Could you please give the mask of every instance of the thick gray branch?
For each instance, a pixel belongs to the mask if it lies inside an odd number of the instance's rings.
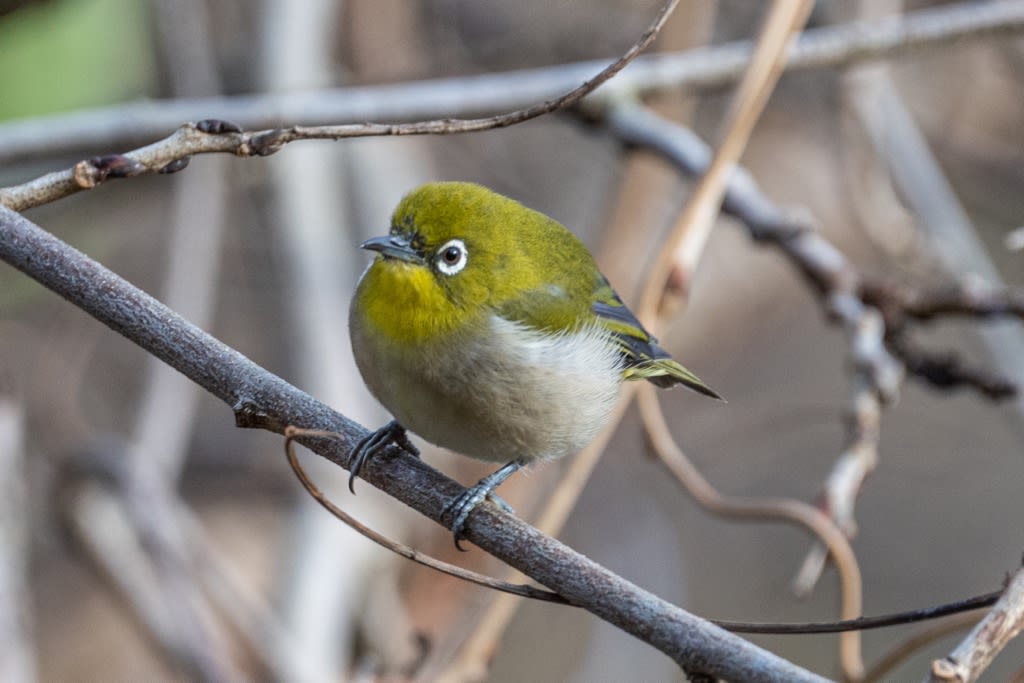
[[[238,426],[263,428],[279,432],[287,425],[334,430],[341,435],[337,441],[316,441],[307,445],[324,457],[344,467],[354,446],[368,431],[276,377],[190,323],[142,291],[16,213],[0,207],[0,257],[176,369],[234,408]],[[686,671],[740,681],[820,681],[825,680],[716,627],[635,586],[518,519],[486,504],[471,514],[465,538],[582,607],[664,652]],[[363,479],[435,521],[441,521],[442,506],[462,489],[458,484],[414,458],[393,451],[371,460],[361,473]]]

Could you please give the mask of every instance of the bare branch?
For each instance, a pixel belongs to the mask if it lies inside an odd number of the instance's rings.
[[[185,121],[196,121],[213,117],[231,121],[246,129],[273,128],[283,121],[302,122],[309,127],[347,121],[412,121],[434,117],[498,112],[557,97],[600,70],[606,62],[590,61],[545,68],[404,84],[341,88],[313,92],[140,102],[0,124],[0,163],[7,164],[49,153],[87,153],[142,144],[165,135]],[[1024,4],[1018,0],[999,0],[985,3],[962,2],[880,19],[807,30],[793,46],[787,59],[787,69],[836,68],[871,59],[894,56],[964,40],[1016,35],[1024,30]],[[746,41],[708,48],[638,58],[614,80],[610,98],[626,92],[644,95],[668,88],[697,90],[722,87],[738,81],[753,52],[753,42]],[[349,129],[348,135],[397,135],[392,126],[380,124]]]
[[[639,301],[638,317],[649,326],[656,327],[656,321],[670,315],[667,305],[670,301],[685,298],[688,287],[676,285],[689,281],[703,251],[738,161],[781,73],[786,53],[795,33],[805,24],[813,2],[787,3],[774,2],[768,13],[749,66],[732,100],[720,133],[721,138],[708,164],[700,173],[700,181],[677,220],[673,231],[654,265]]]
[[[534,525],[545,534],[558,537],[605,452],[610,441],[632,401],[636,384],[629,384],[622,388],[615,411],[608,419],[601,433],[577,454],[558,475],[558,484],[539,513],[532,517]],[[486,676],[503,635],[523,602],[511,595],[497,595],[468,629],[469,634],[460,643],[454,656],[437,653],[433,658],[443,672],[437,677],[449,683],[469,682],[483,680]],[[717,9],[715,4],[685,3],[675,11],[671,21],[659,35],[657,47],[663,50],[684,48],[692,44],[702,44],[710,38]],[[628,231],[628,242],[644,242],[636,232],[639,225],[653,227],[658,221],[641,219],[631,210],[623,210],[629,217],[611,218],[612,225],[604,236],[604,246],[596,255],[608,276],[614,276],[606,266],[619,260],[609,258],[608,247],[613,245],[616,254],[621,254],[622,241],[615,237],[616,230]],[[621,192],[637,203],[630,208],[648,207],[646,200],[662,197],[666,188],[660,184],[652,184],[637,174],[637,164],[643,161],[636,155],[627,156]],[[609,277],[620,284],[619,292],[630,302],[633,294],[621,288],[622,278]],[[516,581],[523,579],[518,572],[509,569],[505,580]],[[418,675],[426,681],[433,672],[426,669]]]
[[[82,161],[70,169],[50,173],[21,185],[0,189],[0,204],[16,211],[23,211],[97,186],[109,180],[144,175],[178,172],[186,168],[191,157],[198,154],[231,153],[242,157],[267,156],[275,153],[287,144],[300,140],[336,140],[352,137],[453,134],[480,131],[511,126],[573,105],[618,73],[651,43],[679,0],[667,0],[653,22],[637,42],[618,59],[595,76],[559,97],[504,114],[481,118],[460,120],[451,118],[402,124],[348,124],[311,127],[302,126],[245,132],[236,123],[210,119],[182,125],[175,133],[158,142],[127,153],[102,156]]]
[[[336,518],[369,540],[394,553],[445,574],[485,587],[522,597],[563,604],[569,603],[559,595],[533,586],[515,584],[491,578],[436,559],[403,544],[395,542],[360,522],[331,502],[327,497],[312,481],[299,462],[294,450],[293,441],[298,438],[336,438],[334,433],[320,430],[298,429],[289,426],[284,433],[286,438],[284,446],[288,462],[299,481],[314,500]]]
[[[353,448],[368,431],[258,366],[92,260],[8,209],[0,209],[0,257],[152,354],[165,361],[232,407],[238,426],[267,429],[281,434],[287,425],[340,432],[341,440],[313,440],[305,445],[336,464],[347,466]],[[686,671],[746,681],[822,681],[817,676],[705,622],[639,588],[492,505],[481,505],[468,519],[466,539],[582,607],[664,652]],[[360,474],[364,480],[439,523],[445,503],[464,489],[455,482],[395,448],[372,460]]]
[[[674,229],[651,271],[640,300],[638,316],[656,332],[686,299],[693,272],[704,249],[738,166],[740,157],[782,71],[787,47],[809,17],[812,3],[777,2],[771,6],[758,38],[756,51],[742,81],[730,104],[719,142],[698,183],[677,221]],[[796,521],[815,531],[821,539],[831,538],[831,546],[843,570],[843,617],[859,616],[862,602],[860,573],[852,551],[836,528],[795,501],[735,501],[720,495],[692,467],[667,428],[659,401],[650,387],[641,387],[638,400],[645,426],[653,442],[661,445],[654,450],[670,470],[679,473],[679,480],[704,504],[720,513]],[[845,678],[855,680],[863,676],[860,633],[847,632],[840,635],[840,661]]]
[[[853,370],[849,444],[836,468],[839,472],[863,474],[833,478],[826,492],[825,510],[844,529],[852,529],[852,507],[841,505],[848,490],[854,494],[877,458],[878,417],[882,402],[895,398],[902,380],[902,364],[885,349],[880,315],[856,296],[860,275],[838,250],[814,230],[807,215],[784,211],[763,194],[748,172],[739,167],[733,174],[723,201],[723,211],[742,220],[753,238],[780,249],[813,287],[830,318],[842,324],[849,336]],[[710,154],[706,144],[689,130],[665,120],[635,103],[624,101],[611,108],[606,122],[612,132],[626,142],[658,153],[686,174],[697,175],[708,165]],[[845,587],[854,579],[852,575],[844,580]],[[828,554],[819,556],[822,564]]]
[[[888,324],[893,327],[904,324],[907,318],[927,322],[946,317],[984,318],[1013,317],[1024,319],[1024,290],[996,286],[976,280],[968,280],[940,287],[923,289],[913,287],[908,284],[878,280],[870,280],[863,283],[861,290],[865,300],[880,308],[886,315]]]
[[[970,683],[979,677],[1008,643],[1024,628],[1024,569],[1019,569],[1011,580],[999,601],[956,648],[944,658],[932,661],[931,674],[925,683]]]
[[[811,531],[832,554],[841,577],[842,599],[842,616],[846,619],[858,617],[862,606],[862,579],[856,557],[847,538],[830,518],[809,504],[789,499],[739,497],[723,495],[706,480],[678,446],[669,429],[652,389],[640,387],[637,400],[652,447],[661,462],[705,510],[725,518],[751,521],[776,520],[794,524]],[[850,673],[859,674],[861,670],[859,637],[850,639],[845,633],[842,641],[847,644],[843,651],[844,666]]]
[[[898,395],[904,372],[903,355],[887,334],[889,320],[925,319],[940,314],[975,315],[1015,315],[1019,291],[974,289],[965,286],[922,293],[902,292],[902,296],[885,293],[874,283],[867,283],[851,263],[815,230],[808,216],[782,210],[763,195],[752,178],[740,169],[729,186],[723,209],[743,221],[754,239],[772,244],[788,257],[818,293],[830,318],[843,324],[849,338],[852,362],[851,397],[848,418],[849,443],[825,486],[822,507],[850,533],[854,533],[853,504],[864,480],[877,463],[881,408]],[[626,142],[655,151],[688,173],[698,174],[710,162],[707,146],[689,131],[663,120],[633,103],[624,101],[608,110],[607,125]],[[992,391],[1008,391],[1008,385],[1002,379],[959,368],[960,378]],[[827,556],[826,552],[812,554],[813,562],[803,574],[806,586],[814,582]]]
[[[851,630],[869,630],[925,621],[976,611],[994,605],[1002,595],[1003,589],[962,600],[926,608],[832,622],[784,623],[751,623],[717,620],[713,622],[733,632],[741,633],[806,634],[835,633]],[[974,622],[978,620],[977,615],[972,615]]]
[[[385,215],[390,206],[363,212],[380,194],[388,194],[387,205],[399,199],[393,193],[421,184],[428,175],[416,153],[419,141],[393,139],[387,151],[379,144],[301,145],[260,169],[265,178],[266,219],[272,227],[275,259],[293,367],[293,382],[362,424],[383,424],[387,415],[365,389],[351,352],[348,330],[348,304],[355,290],[355,264],[363,259],[350,248],[372,235],[362,232]],[[336,679],[363,660],[372,660],[381,671],[405,670],[423,656],[420,635],[399,595],[398,577],[406,566],[402,557],[387,556],[320,510],[317,501],[302,495],[289,514],[290,561],[279,566],[276,597],[282,621],[298,647],[282,642],[267,643],[282,658],[301,662],[305,681]],[[285,2],[262,0],[259,80],[266,91],[291,93],[326,87],[339,77],[334,57],[341,48],[379,64],[383,54],[417,56],[411,40],[393,29],[405,16],[417,12],[416,3],[397,3],[384,10],[380,4],[313,0]],[[316,458],[307,472],[325,485],[325,493],[343,496],[345,510],[398,540],[408,540],[418,519],[379,496],[347,497],[335,467]],[[382,20],[363,40],[380,52],[368,56],[358,44],[361,32],[353,25],[362,11]],[[386,639],[375,635],[381,623],[385,623]],[[386,182],[380,178],[382,165],[390,169]],[[276,675],[275,680],[292,680],[297,677]]]
[[[115,583],[125,600],[175,667],[203,680],[244,680],[244,675],[231,656],[223,626],[214,616],[213,606],[200,589],[195,571],[182,558],[188,555],[188,539],[179,522],[177,484],[183,470],[201,395],[196,386],[154,357],[149,357],[143,374],[144,380],[132,435],[123,446],[124,468],[118,471],[116,490],[101,486],[94,481],[81,482],[87,491],[69,497],[68,515],[86,547],[92,549],[91,558]],[[220,158],[171,184],[174,204],[167,265],[161,289],[167,303],[202,327],[209,326],[219,270],[225,198],[224,187],[226,159]],[[168,66],[171,91],[177,94],[206,95],[220,90],[203,4],[195,0],[153,3],[152,8],[158,18],[159,48]],[[107,526],[87,522],[101,510],[121,521],[111,527],[120,533],[107,533]],[[134,560],[123,567],[117,566],[125,556]],[[262,642],[251,649],[263,653]]]
[[[929,322],[946,317],[966,317],[978,319],[1013,318],[1024,319],[1024,289],[1000,286],[971,279],[922,290],[905,283],[876,278],[863,280],[860,287],[861,296],[865,302],[877,308],[885,319],[887,345],[904,363],[908,373],[925,381],[937,388],[946,389],[967,385],[991,400],[1002,400],[1016,397],[1020,391],[1017,383],[1000,373],[974,366],[954,351],[928,351],[911,342],[909,334],[912,322]]]
[[[994,289],[1002,284],[1001,276],[923,134],[898,92],[884,65],[847,74],[845,80],[849,105],[864,129],[876,153],[890,172],[894,185],[907,202],[920,227],[930,239],[930,250],[945,270],[965,283],[949,287],[945,300],[934,301],[930,310],[927,300],[915,302],[925,306],[917,312],[896,316],[894,327],[886,332],[891,346],[897,353],[905,350],[908,370],[937,387],[972,386],[993,400],[1015,397],[1011,382],[970,367],[952,355],[941,357],[915,350],[901,335],[902,319],[909,317],[923,318],[931,313],[965,311],[972,304],[1001,303],[976,301],[971,290],[976,287]],[[1024,329],[1018,321],[996,327],[978,327],[978,333],[1001,374],[1015,377],[1024,359]],[[968,278],[983,278],[988,285],[971,285]],[[1016,401],[1018,415],[1024,413],[1024,402]],[[1010,306],[1002,313],[1013,314],[1013,301],[1005,301]]]
[[[961,387],[969,387],[990,400],[999,401],[1015,398],[1019,392],[1018,385],[1001,374],[976,366],[963,358],[962,354],[955,351],[930,351],[910,341],[905,333],[888,334],[887,344],[894,354],[903,361],[908,375],[916,377],[939,389],[953,389]]]
[[[869,669],[861,683],[875,683],[883,680],[886,675],[913,653],[930,644],[948,635],[962,631],[976,624],[980,617],[976,612],[966,612],[943,620],[928,627],[899,643],[886,653]]]

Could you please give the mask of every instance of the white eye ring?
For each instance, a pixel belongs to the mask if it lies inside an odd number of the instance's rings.
[[[450,276],[459,273],[465,266],[468,259],[468,252],[463,241],[459,239],[452,239],[447,242],[438,249],[436,253],[436,263],[439,270],[443,273]]]

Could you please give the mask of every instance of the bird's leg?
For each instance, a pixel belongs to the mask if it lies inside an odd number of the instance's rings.
[[[467,489],[451,501],[446,504],[442,512],[442,517],[449,514],[453,515],[452,531],[456,547],[460,550],[464,550],[460,541],[467,519],[472,510],[486,498],[491,498],[500,508],[512,513],[511,507],[492,492],[511,475],[520,469],[527,463],[523,460],[513,460]]]
[[[354,483],[366,461],[392,444],[396,445],[415,457],[419,457],[419,450],[409,439],[405,429],[397,420],[393,420],[366,436],[356,446],[350,461],[350,468],[349,489],[354,494]]]

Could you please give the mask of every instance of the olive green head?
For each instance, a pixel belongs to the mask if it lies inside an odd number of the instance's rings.
[[[374,320],[403,311],[403,336],[422,337],[454,328],[494,311],[516,320],[521,306],[542,312],[549,320],[529,321],[539,327],[567,329],[576,326],[576,317],[588,315],[595,281],[600,275],[590,254],[574,235],[550,218],[479,185],[463,182],[441,182],[424,185],[407,195],[394,211],[388,235],[366,241],[361,247],[380,253],[360,284],[360,305],[368,306],[367,314]],[[528,305],[539,296],[548,301],[544,306]],[[552,307],[550,301],[562,302]]]

